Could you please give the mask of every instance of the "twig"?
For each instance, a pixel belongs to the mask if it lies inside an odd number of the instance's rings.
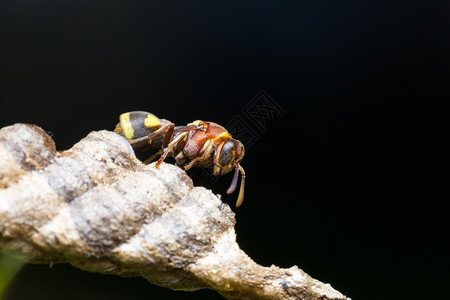
[[[135,157],[132,149],[124,139],[109,131],[92,132],[69,150],[58,153],[52,140],[45,131],[34,125],[17,124],[0,130],[0,250],[19,256],[31,263],[69,263],[83,270],[125,276],[142,276],[152,283],[176,290],[214,289],[228,299],[348,299],[330,286],[312,278],[297,267],[283,269],[275,266],[262,267],[249,258],[237,245],[234,228],[235,223],[234,212],[210,191],[202,187],[194,187],[191,180],[181,168],[168,164],[162,164],[158,170],[152,165],[145,166]]]

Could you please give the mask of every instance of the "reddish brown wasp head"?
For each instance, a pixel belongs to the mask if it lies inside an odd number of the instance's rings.
[[[244,169],[239,165],[245,153],[245,149],[242,143],[238,140],[232,138],[219,144],[214,154],[214,162],[213,175],[222,175],[227,173],[234,169],[234,174],[233,179],[229,188],[226,193],[230,194],[233,193],[236,188],[239,175],[240,172],[242,176],[239,195],[236,203],[236,207],[240,206],[243,200],[244,195],[245,175]]]

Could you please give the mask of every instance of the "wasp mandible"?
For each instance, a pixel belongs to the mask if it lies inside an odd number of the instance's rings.
[[[137,152],[155,149],[160,150],[144,162],[148,164],[158,156],[161,156],[155,165],[157,169],[167,156],[173,157],[177,165],[187,170],[193,167],[199,167],[211,169],[214,176],[226,174],[234,169],[234,175],[230,186],[227,191],[228,195],[235,191],[240,173],[241,181],[239,195],[235,207],[241,206],[244,196],[245,172],[240,163],[245,153],[244,145],[238,140],[234,139],[226,129],[216,123],[198,120],[183,126],[176,126],[171,122],[144,111],[132,111],[120,115],[118,123],[114,131],[124,137]]]

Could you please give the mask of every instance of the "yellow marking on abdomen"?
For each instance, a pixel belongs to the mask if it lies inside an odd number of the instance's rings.
[[[120,115],[119,120],[120,118],[120,123],[122,127],[124,137],[128,140],[132,140],[132,139],[134,136],[134,129],[132,126],[130,119],[130,113],[124,113]]]
[[[144,125],[149,128],[158,128],[160,126],[160,122],[159,118],[158,118],[154,115],[149,113],[146,117],[144,121]]]

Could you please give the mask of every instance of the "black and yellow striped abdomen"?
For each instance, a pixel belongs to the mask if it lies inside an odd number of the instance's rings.
[[[152,114],[144,111],[134,111],[121,114],[119,120],[121,121],[117,125],[114,131],[124,137],[129,141],[138,139],[147,136],[158,129],[159,129],[161,123],[159,118]]]

